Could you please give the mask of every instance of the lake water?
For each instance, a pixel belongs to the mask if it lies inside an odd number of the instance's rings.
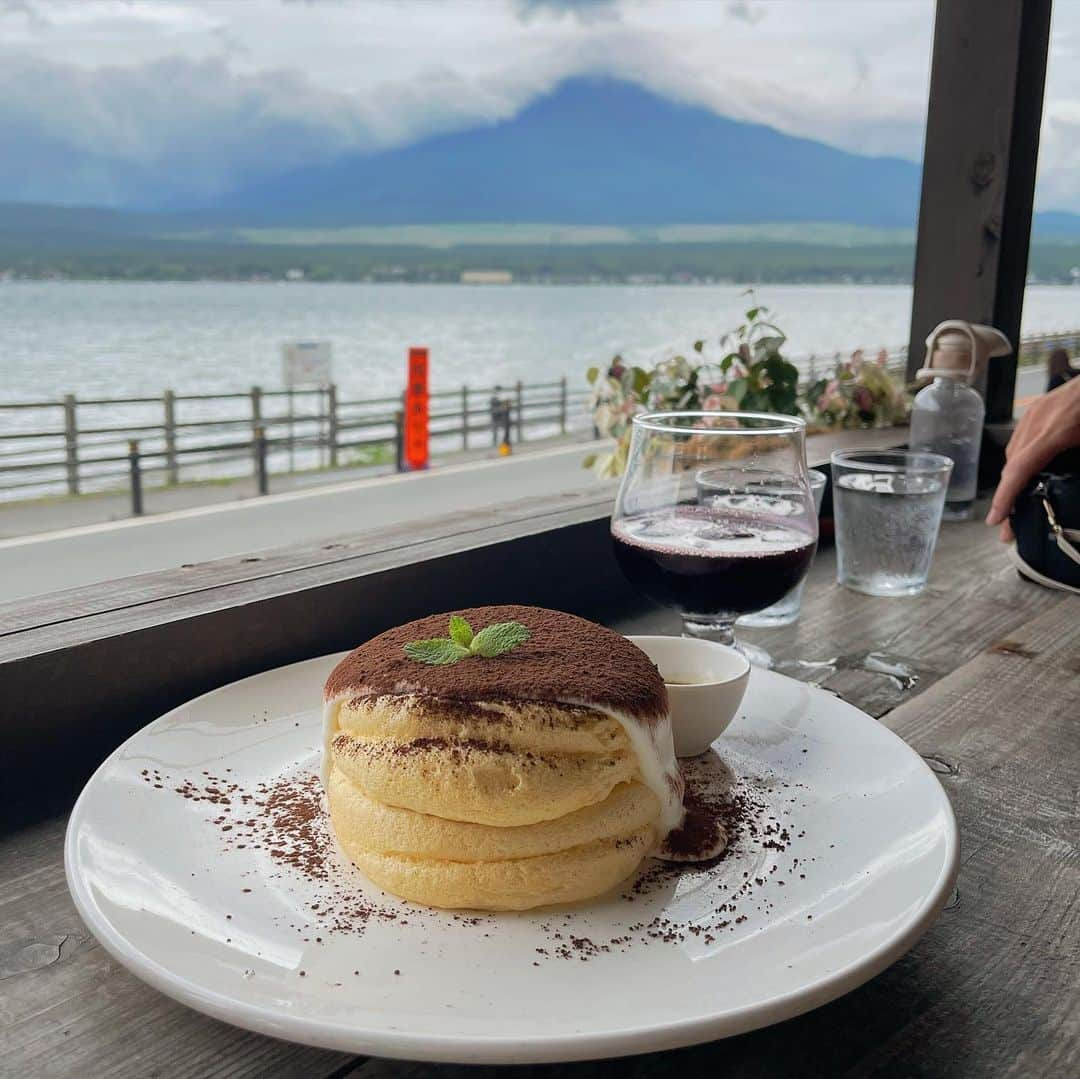
[[[503,286],[241,283],[12,282],[0,284],[0,341],[3,347],[1,400],[48,399],[67,393],[102,396],[244,389],[254,384],[281,386],[281,343],[293,339],[331,340],[335,378],[346,397],[383,396],[401,390],[406,350],[411,345],[429,346],[434,388],[549,380],[565,375],[580,388],[587,366],[603,363],[617,352],[634,361],[652,361],[673,347],[685,349],[697,337],[716,338],[737,323],[748,302],[742,286]],[[761,286],[756,300],[769,306],[789,337],[792,355],[900,345],[906,341],[911,299],[910,286]],[[1024,332],[1074,329],[1080,322],[1080,288],[1035,285],[1027,290]]]

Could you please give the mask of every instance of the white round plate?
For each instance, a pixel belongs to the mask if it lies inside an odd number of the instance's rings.
[[[958,836],[950,804],[932,772],[915,752],[875,720],[824,692],[756,667],[738,717],[716,746],[790,836],[783,851],[747,834],[732,857],[629,900],[624,893],[562,911],[469,918],[415,907],[387,898],[340,858],[331,867],[337,885],[398,918],[370,917],[361,932],[328,930],[309,907],[325,889],[250,844],[225,846],[218,807],[179,796],[176,786],[208,784],[206,772],[248,790],[318,768],[321,687],[337,656],[299,663],[252,677],[200,697],[151,723],[114,752],[90,779],[71,816],[64,850],[68,883],[78,910],[96,937],[117,960],[155,988],[208,1015],[269,1035],[356,1053],[445,1062],[520,1063],[597,1058],[678,1047],[744,1032],[797,1015],[855,988],[894,962],[926,931],[950,896],[957,868]],[[663,939],[642,930],[654,917],[697,928]],[[726,920],[717,914],[746,881],[750,883]],[[616,941],[605,951],[571,943]]]

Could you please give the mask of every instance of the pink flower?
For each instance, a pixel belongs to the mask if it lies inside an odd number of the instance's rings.
[[[856,407],[859,411],[866,412],[872,411],[873,405],[873,397],[869,390],[863,386],[857,386],[853,393],[853,400]]]
[[[708,411],[718,411],[724,409],[726,402],[725,397],[720,393],[713,393],[706,397],[703,402],[703,408]]]

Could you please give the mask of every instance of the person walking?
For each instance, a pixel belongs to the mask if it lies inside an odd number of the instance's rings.
[[[1047,360],[1047,374],[1048,378],[1046,392],[1050,392],[1065,384],[1077,374],[1076,370],[1072,368],[1067,351],[1063,348],[1055,348]]]

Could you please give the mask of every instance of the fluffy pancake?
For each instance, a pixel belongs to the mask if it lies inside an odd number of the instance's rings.
[[[429,906],[454,909],[517,910],[577,901],[602,894],[630,876],[655,843],[655,830],[649,825],[619,840],[604,840],[539,857],[486,862],[461,862],[426,860],[351,849],[347,843],[341,844],[346,853],[371,880],[386,891]]]
[[[514,827],[554,819],[605,799],[614,787],[640,773],[636,757],[624,731],[608,717],[578,709],[566,713],[557,705],[505,706],[496,714],[507,722],[455,721],[453,708],[442,710],[438,702],[430,699],[410,713],[408,703],[377,697],[341,708],[350,719],[367,712],[363,726],[373,733],[357,736],[354,725],[334,736],[331,747],[334,767],[370,797],[391,805],[455,820],[495,826]],[[410,716],[407,724],[385,723],[380,727],[374,716],[397,715],[403,711]],[[590,739],[589,728],[600,728]]]
[[[332,672],[325,686],[325,699],[412,692],[457,701],[527,701],[581,703],[646,724],[661,723],[668,715],[667,693],[656,668],[645,654],[620,634],[576,616],[541,608],[502,604],[428,616],[384,632],[349,653]],[[446,666],[428,666],[408,658],[403,645],[414,641],[446,636],[450,615],[459,613],[477,629],[494,623],[516,621],[530,629],[530,639],[509,653],[488,660],[472,659]]]
[[[369,797],[336,768],[331,772],[329,793],[334,829],[341,843],[353,849],[418,858],[464,862],[494,861],[541,856],[604,839],[618,839],[655,823],[660,808],[652,792],[636,781],[618,785],[604,800],[554,820],[516,827],[502,827],[456,821],[385,804]]]
[[[405,898],[437,907],[516,910],[596,896],[626,878],[681,819],[681,781],[675,761],[664,685],[653,663],[624,637],[573,616],[530,607],[495,607],[457,611],[476,629],[512,620],[529,628],[529,640],[497,657],[469,656],[446,666],[429,666],[407,656],[404,644],[446,635],[450,614],[432,616],[384,633],[356,649],[336,667],[326,685],[324,779],[334,829],[344,853],[379,886]]]
[[[358,739],[385,740],[404,743],[423,738],[472,742],[497,741],[512,749],[537,753],[602,755],[632,752],[632,746],[622,724],[611,716],[580,706],[522,701],[463,702],[416,694],[356,697],[342,702],[337,717],[337,729]]]

